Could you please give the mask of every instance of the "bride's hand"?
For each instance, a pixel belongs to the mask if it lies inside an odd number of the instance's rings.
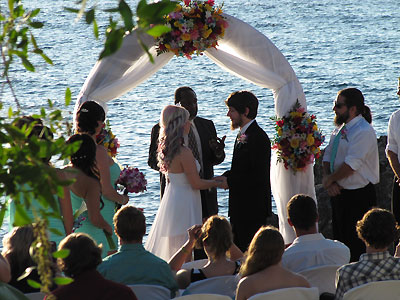
[[[220,176],[212,178],[216,181],[217,185],[218,188],[222,188],[226,190],[227,189],[229,188],[227,181],[227,177],[223,176]]]

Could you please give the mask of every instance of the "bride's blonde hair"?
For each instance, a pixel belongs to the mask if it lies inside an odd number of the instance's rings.
[[[170,164],[174,157],[180,153],[183,142],[184,126],[189,118],[189,112],[184,108],[180,106],[174,105],[168,105],[162,110],[160,120],[160,127],[158,153],[158,165],[161,172],[166,172]]]

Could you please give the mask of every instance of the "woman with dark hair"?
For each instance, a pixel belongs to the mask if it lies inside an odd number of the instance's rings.
[[[87,210],[81,214],[78,218],[81,222],[80,227],[75,229],[75,232],[84,232],[89,234],[100,244],[101,242],[106,250],[103,256],[106,256],[109,249],[104,230],[111,235],[113,230],[111,225],[105,219],[101,213],[102,206],[104,206],[101,199],[101,189],[98,172],[96,165],[96,145],[92,138],[86,134],[75,134],[68,139],[67,143],[70,144],[77,142],[81,143],[78,150],[70,156],[71,164],[64,169],[67,179],[74,180],[73,184],[69,186],[70,190],[70,195],[73,211],[79,211],[82,205],[86,205]]]
[[[282,256],[284,252],[284,243],[283,238],[278,229],[272,226],[263,226],[258,231],[253,238],[249,246],[248,255],[240,270],[241,279],[237,287],[236,300],[244,300],[256,294],[278,289],[294,287],[310,287],[310,285],[304,277],[294,273],[282,267],[281,262]]]
[[[102,262],[101,255],[102,250],[91,237],[83,233],[73,233],[62,240],[58,250],[69,249],[69,255],[65,258],[59,260],[60,269],[68,276],[75,280],[70,284],[58,287],[53,293],[57,300],[71,300],[69,299],[80,300],[92,299],[101,300],[137,300],[136,296],[130,288],[124,285],[105,279],[96,270],[97,266]]]
[[[199,225],[195,225],[188,229],[189,240],[178,250],[169,262],[171,269],[177,272],[176,278],[180,289],[185,289],[190,283],[209,278],[218,276],[235,275],[239,272],[240,266],[240,260],[244,254],[233,244],[233,239],[232,230],[230,225],[226,218],[215,215],[207,219],[203,226]],[[202,269],[179,270],[190,255],[197,240],[201,244],[208,258],[207,264]],[[230,258],[226,255],[229,250]]]
[[[200,190],[208,189],[219,186],[221,183],[215,180],[207,180],[201,179],[199,175],[200,165],[195,159],[191,150],[187,147],[183,145],[184,136],[189,133],[191,124],[189,120],[189,112],[181,106],[169,105],[164,108],[161,113],[159,138],[158,159],[160,171],[166,174],[167,180],[167,185],[159,208],[151,229],[145,246],[147,250],[167,261],[168,261],[187,239],[187,229],[194,225],[202,223],[202,212]]]
[[[56,203],[57,210],[55,211],[49,206],[45,207],[42,202],[40,202],[36,199],[31,199],[29,205],[23,192],[21,192],[18,197],[10,202],[8,214],[9,228],[10,232],[12,230],[17,212],[17,203],[22,205],[26,208],[26,212],[32,221],[33,221],[35,217],[39,217],[39,212],[45,212],[48,216],[48,228],[56,229],[64,235],[55,234],[49,230],[49,240],[58,244],[61,240],[63,238],[70,233],[72,229],[73,219],[70,207],[71,207],[69,196],[62,198],[58,198],[55,194],[54,199]],[[23,116],[12,124],[22,130],[30,130],[28,137],[26,142],[37,146],[37,143],[50,143],[53,139],[53,134],[49,127],[43,125],[42,120],[28,116]],[[65,180],[64,173],[59,169],[55,169],[50,162],[51,156],[41,158],[43,164],[54,170],[59,180]],[[32,189],[26,184],[18,188],[27,192]],[[68,189],[64,187],[64,193],[68,194]],[[61,218],[54,216],[54,214],[61,216]]]
[[[106,149],[101,145],[97,145],[96,158],[97,167],[100,177],[102,199],[104,206],[101,211],[101,213],[106,221],[113,226],[113,217],[115,210],[115,203],[122,205],[128,203],[129,199],[128,195],[122,195],[117,192],[115,183],[119,177],[121,170],[119,164],[110,157]],[[105,111],[99,104],[93,101],[88,101],[83,103],[77,111],[76,122],[76,129],[78,133],[85,133],[89,135],[96,141],[96,137],[101,131],[103,127],[105,119]],[[115,234],[113,231],[112,238],[116,244],[119,243]]]

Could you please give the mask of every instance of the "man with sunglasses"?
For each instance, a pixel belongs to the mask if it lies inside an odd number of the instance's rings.
[[[365,252],[365,245],[356,235],[355,225],[372,206],[376,205],[376,195],[374,185],[379,182],[379,162],[377,142],[375,131],[371,125],[372,119],[369,107],[364,104],[364,96],[357,88],[348,88],[339,91],[333,109],[335,113],[334,123],[338,126],[333,132],[328,146],[326,147],[323,159],[324,165],[324,171],[323,186],[331,197],[332,213],[332,225],[334,238],[346,244],[351,249],[351,261],[358,261],[360,255]]]

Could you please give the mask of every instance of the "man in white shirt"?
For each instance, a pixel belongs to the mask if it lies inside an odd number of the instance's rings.
[[[317,230],[318,215],[316,203],[312,198],[306,195],[298,194],[291,198],[287,205],[288,223],[293,227],[297,237],[289,247],[285,251],[282,258],[282,265],[286,268],[294,272],[299,272],[312,267],[327,265],[343,265],[348,263],[350,259],[350,251],[348,247],[339,241],[327,239]]]
[[[370,109],[364,103],[364,96],[357,88],[349,88],[339,91],[333,109],[335,113],[335,122],[338,127],[334,130],[329,143],[325,150],[323,161],[324,165],[324,171],[323,186],[331,197],[333,237],[344,243],[351,249],[351,261],[358,261],[360,255],[365,252],[365,245],[357,236],[355,229],[356,224],[371,207],[376,205],[376,195],[374,185],[379,182],[379,163],[377,141],[375,131],[371,125],[372,119]]]
[[[392,195],[392,211],[395,217],[397,222],[400,223],[400,179],[400,153],[399,149],[400,145],[400,110],[398,110],[391,115],[388,126],[388,137],[386,149],[386,155],[389,161],[391,167],[395,175],[394,179]],[[400,82],[397,94],[400,96]]]

